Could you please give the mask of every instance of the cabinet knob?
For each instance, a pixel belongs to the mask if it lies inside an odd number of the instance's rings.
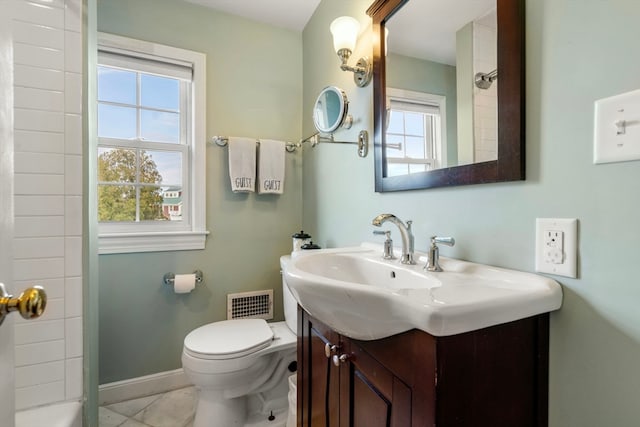
[[[351,357],[350,355],[346,354],[345,354],[338,355],[334,355],[332,359],[334,365],[336,366],[340,366],[341,363],[344,363],[348,361]]]
[[[333,354],[334,354],[337,352],[338,348],[339,347],[335,345],[327,342],[325,345],[325,355],[327,358],[331,358]]]

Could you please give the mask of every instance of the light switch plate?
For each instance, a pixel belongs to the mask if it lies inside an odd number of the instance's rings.
[[[628,161],[640,159],[640,89],[622,94],[595,101],[594,120],[594,164]]]
[[[536,249],[535,270],[539,272],[552,274],[575,278],[577,277],[577,219],[568,219],[538,218],[536,221]]]

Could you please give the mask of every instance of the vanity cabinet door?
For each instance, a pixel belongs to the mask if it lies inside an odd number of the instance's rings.
[[[298,373],[298,426],[307,427],[410,427],[412,423],[412,390],[406,383],[363,348],[363,343],[341,336],[322,323],[316,320],[303,310],[299,308]],[[344,360],[340,361],[340,356],[344,356]]]
[[[345,339],[344,353],[349,357],[340,366],[340,427],[404,427],[411,426],[411,408],[412,392],[408,386],[361,348],[356,342]]]
[[[339,427],[339,368],[334,366],[331,358],[341,345],[340,336],[323,324],[310,317],[306,312],[299,308],[299,331],[301,335],[298,341],[298,375],[297,408],[298,426],[307,427]],[[334,351],[327,357],[326,352],[327,344],[330,348],[336,346]]]
[[[492,426],[547,427],[549,315],[545,314],[452,336],[437,337],[415,330],[375,341],[359,341],[341,336],[299,308],[298,373],[298,427],[467,427]],[[326,343],[336,346],[329,359],[325,354]],[[337,366],[332,359],[335,355]]]

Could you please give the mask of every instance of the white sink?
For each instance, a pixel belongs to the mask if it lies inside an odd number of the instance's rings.
[[[297,301],[306,311],[338,332],[354,339],[371,340],[383,338],[416,328],[435,336],[454,335],[516,320],[559,309],[562,302],[562,289],[553,279],[533,274],[441,257],[440,262],[444,272],[425,272],[426,253],[416,253],[417,265],[403,265],[397,260],[382,260],[382,246],[366,243],[358,247],[302,251],[281,258],[281,265],[288,285]]]

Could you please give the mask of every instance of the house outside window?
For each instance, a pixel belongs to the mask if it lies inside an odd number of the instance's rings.
[[[97,157],[97,185],[100,253],[117,253],[191,249],[203,249],[206,236],[205,223],[205,155],[205,55],[199,53],[108,34],[100,34],[97,73],[98,90],[97,97],[98,142]]]
[[[162,215],[165,220],[176,221],[182,221],[182,189],[174,187],[170,188],[163,192],[162,209]]]

